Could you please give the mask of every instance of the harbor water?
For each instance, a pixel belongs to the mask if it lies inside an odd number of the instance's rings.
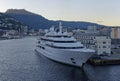
[[[85,64],[84,66],[84,70],[83,72],[81,68],[78,68],[62,64],[52,61],[42,56],[35,51],[36,43],[37,42],[36,37],[28,37],[20,39],[5,40],[1,40],[0,43],[0,81],[120,81],[120,65],[102,66],[92,66],[88,64]]]
[[[0,43],[0,81],[86,81],[87,79],[87,78],[80,68],[73,67],[61,64],[50,60],[40,55],[36,52],[35,51],[36,43],[37,41],[35,37],[28,37],[26,38],[21,39],[5,40],[1,40]]]

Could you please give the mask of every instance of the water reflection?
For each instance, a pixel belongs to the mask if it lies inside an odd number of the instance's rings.
[[[120,72],[120,68],[119,70],[120,66],[120,65],[116,65],[102,66],[92,66],[88,64],[87,63],[84,67],[84,69],[86,73],[87,77],[88,75],[89,80],[96,81],[120,81],[120,76],[119,78]]]

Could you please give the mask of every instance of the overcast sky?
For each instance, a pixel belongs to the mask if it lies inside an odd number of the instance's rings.
[[[53,20],[60,20],[77,21],[85,21],[98,23],[106,25],[109,25],[120,26],[120,0],[0,0],[0,12],[4,12],[8,9],[12,8],[15,9],[15,8],[20,9],[25,9],[27,10],[41,15],[48,19]]]

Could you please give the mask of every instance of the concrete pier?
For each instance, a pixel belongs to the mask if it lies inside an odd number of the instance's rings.
[[[94,65],[109,65],[120,64],[120,54],[113,54],[110,56],[99,56],[90,58],[87,62],[88,63]]]

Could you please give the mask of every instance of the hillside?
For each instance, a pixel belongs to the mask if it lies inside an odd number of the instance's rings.
[[[55,27],[58,26],[58,22],[60,21],[57,21],[49,20],[45,18],[40,15],[30,12],[24,9],[8,9],[5,14],[6,14],[13,17],[17,20],[29,26],[29,28],[31,28],[38,29],[43,28],[43,29],[51,27],[53,24]],[[63,26],[72,28],[73,29],[78,28],[85,29],[89,26],[97,26],[98,28],[101,27],[105,27],[105,26],[94,23],[89,22],[77,21],[79,22],[71,21],[61,21],[63,25]]]
[[[9,16],[3,13],[0,13],[0,29],[4,29],[2,30],[7,29],[19,30],[20,28],[26,26],[20,22],[12,17]]]

